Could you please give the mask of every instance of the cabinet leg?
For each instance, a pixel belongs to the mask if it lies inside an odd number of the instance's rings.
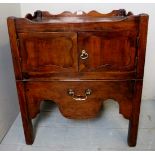
[[[142,85],[142,80],[137,80],[135,83],[134,96],[132,106],[132,112],[131,116],[129,120],[129,124],[128,137],[128,145],[131,146],[136,146],[137,141],[138,129],[139,119],[140,109],[141,101]]]
[[[134,119],[133,117],[130,121],[129,119],[129,123],[128,138],[128,145],[131,146],[136,146],[137,141],[138,127],[139,120],[139,116],[134,116]]]
[[[15,84],[17,84],[18,95],[20,107],[21,113],[22,118],[23,126],[25,137],[26,144],[30,145],[33,144],[34,139],[33,134],[33,128],[31,119],[29,113],[26,101],[24,86],[24,83],[19,81]]]

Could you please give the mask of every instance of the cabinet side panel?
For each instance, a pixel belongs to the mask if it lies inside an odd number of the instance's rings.
[[[137,54],[138,58],[137,71],[137,78],[141,79],[143,78],[144,70],[145,58],[146,48],[147,36],[148,22],[149,16],[145,14],[142,14],[141,16],[140,14],[139,30],[139,35],[138,50],[138,56]]]
[[[15,23],[15,19],[12,17],[8,17],[7,21],[8,27],[8,29],[10,41],[11,50],[12,56],[14,67],[15,76],[16,80],[21,80],[22,78],[21,69],[20,62],[20,58],[18,48],[18,46],[16,32]]]

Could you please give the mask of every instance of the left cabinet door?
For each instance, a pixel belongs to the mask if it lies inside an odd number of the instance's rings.
[[[50,76],[54,73],[72,72],[76,72],[78,71],[77,54],[77,35],[76,33],[68,32],[51,32],[47,33],[42,32],[38,33],[20,33],[18,34],[19,38],[19,46],[21,61],[21,65],[23,76],[24,78],[39,77],[45,77]]]

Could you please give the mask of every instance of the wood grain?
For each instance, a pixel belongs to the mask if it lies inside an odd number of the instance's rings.
[[[129,119],[131,114],[132,102],[129,102],[132,100],[134,93],[133,95],[133,90],[135,81],[116,81],[118,82],[112,81],[96,81],[62,81],[56,82],[58,81],[52,82],[45,81],[43,82],[26,82],[26,95],[28,100],[29,110],[32,118],[34,118],[39,112],[39,108],[41,101],[46,100],[51,100],[58,104],[60,110],[64,116],[75,119],[88,118],[96,116],[101,108],[101,103],[105,100],[109,99],[113,99],[119,102],[120,108],[120,113],[125,116],[124,117]],[[84,96],[85,95],[85,91],[86,89],[90,89],[92,90],[92,94],[84,101],[78,101],[74,100],[72,96],[69,96],[67,92],[68,92],[69,88],[74,90],[76,95],[80,96]]]
[[[138,33],[138,31],[137,30],[129,31],[120,31],[118,32],[114,30],[112,31],[91,32],[82,32],[78,33],[79,57],[81,54],[82,50],[85,50],[88,54],[89,55],[87,59],[79,59],[80,64],[79,65],[79,70],[83,72],[93,72],[116,71],[120,72],[121,71],[134,71],[135,67],[135,63],[136,49],[136,37]]]
[[[147,34],[148,24],[149,16],[146,14],[141,14],[140,16],[139,29],[139,33],[138,37],[139,35],[138,51],[138,57],[137,72],[137,78],[143,78],[144,71],[145,57],[146,48],[147,38]]]
[[[66,33],[64,32],[60,33],[56,33],[52,32],[54,33],[23,33],[19,34],[20,49],[22,64],[22,72],[26,73],[30,71],[31,72],[38,72],[43,75],[46,73],[53,72],[51,73],[60,72],[77,72],[78,70],[77,61],[77,37],[76,33]]]
[[[20,108],[22,119],[23,126],[25,137],[26,144],[30,145],[31,144],[32,144],[34,140],[33,131],[32,120],[31,122],[30,112],[28,106],[28,105],[25,94],[25,86],[23,82],[18,82],[20,81],[16,82],[18,93],[19,102]]]
[[[10,42],[11,50],[12,54],[12,58],[14,66],[15,77],[17,80],[21,80],[22,78],[21,68],[20,63],[20,55],[18,47],[18,44],[16,31],[15,22],[15,18],[11,17],[8,17],[7,22],[8,26],[8,30]]]

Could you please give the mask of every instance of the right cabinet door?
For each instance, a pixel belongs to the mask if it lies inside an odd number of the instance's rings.
[[[82,72],[99,72],[110,71],[114,72],[127,71],[131,71],[135,70],[136,58],[136,52],[137,36],[136,32],[126,31],[116,31],[118,30],[111,32],[113,31],[107,32],[109,31],[103,32],[82,32],[78,33],[78,44],[79,50],[78,48],[79,54],[79,71]]]

